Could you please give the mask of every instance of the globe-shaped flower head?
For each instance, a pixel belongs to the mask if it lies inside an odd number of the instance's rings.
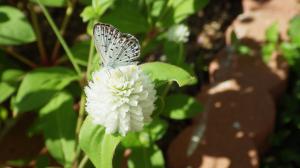
[[[154,103],[156,99],[156,92],[154,88],[154,85],[147,75],[136,65],[126,65],[128,66],[123,66],[113,69],[104,68],[93,73],[92,78],[85,90],[87,98],[86,106],[86,110],[90,116],[92,116],[94,123],[104,126],[106,129],[106,133],[113,133],[118,132],[124,136],[130,131],[138,131],[142,130],[145,123],[151,121],[151,114],[155,108]]]
[[[182,24],[176,24],[178,25],[174,25],[170,28],[169,29],[166,34],[167,39],[170,41],[176,42],[179,43],[184,43],[188,41],[188,38],[190,34],[189,29],[186,25]]]

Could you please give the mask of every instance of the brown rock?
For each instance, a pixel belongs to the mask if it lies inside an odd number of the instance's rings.
[[[242,56],[234,55],[228,56],[224,48],[215,58],[210,64],[209,67],[210,80],[212,83],[217,82],[223,81],[231,78],[235,79],[244,87],[252,87],[261,89],[270,92],[272,96],[276,99],[285,91],[288,74],[288,66],[281,56],[274,54],[268,64],[265,64],[259,56]]]
[[[190,126],[183,131],[171,144],[168,150],[167,156],[169,165],[170,168],[183,168],[187,167],[196,168],[242,168],[255,168],[259,167],[259,161],[257,151],[254,145],[250,139],[246,137],[236,137],[234,131],[231,127],[225,126],[221,129],[213,127],[210,127],[207,129],[202,141],[198,145],[198,146],[192,155],[188,156],[187,151],[195,128],[194,126]]]
[[[235,134],[242,133],[246,137],[251,138],[259,151],[263,153],[266,148],[268,143],[268,139],[273,130],[274,126],[275,118],[275,106],[272,99],[270,95],[264,91],[253,87],[241,87],[237,81],[233,80],[228,80],[215,85],[206,90],[202,91],[199,96],[200,102],[205,103],[205,112],[201,114],[201,116],[195,118],[194,121],[195,125],[198,125],[204,122],[206,125],[208,132],[211,127],[221,130],[224,126],[225,127],[235,128]]]
[[[265,31],[272,23],[277,22],[279,26],[281,35],[283,39],[287,39],[287,31],[289,20],[296,15],[300,13],[300,4],[298,0],[259,0],[261,1],[253,0],[243,0],[243,5],[244,13],[239,16],[233,23],[232,26],[236,33],[238,37],[242,39],[244,38],[251,39],[257,42],[263,42],[265,39]],[[229,31],[226,37],[229,37]]]

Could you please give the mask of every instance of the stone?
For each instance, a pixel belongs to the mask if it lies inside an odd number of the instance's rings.
[[[267,149],[269,138],[274,128],[276,112],[274,103],[271,96],[263,90],[252,87],[242,87],[237,81],[232,79],[205,87],[198,97],[199,101],[204,104],[204,112],[194,118],[193,123],[197,125],[204,123],[209,131],[209,127],[219,127],[217,128],[230,127],[235,128],[236,134],[241,133],[246,137],[252,139],[258,150],[262,153]]]
[[[194,130],[196,129],[195,126],[188,127],[171,143],[167,153],[168,167],[177,168],[189,167],[190,168],[242,168],[259,168],[259,160],[258,153],[255,147],[250,138],[244,137],[236,137],[234,131],[235,130],[230,127],[223,126],[222,129],[214,127],[208,128],[202,140],[198,145],[195,151],[190,155],[186,154],[189,147]]]

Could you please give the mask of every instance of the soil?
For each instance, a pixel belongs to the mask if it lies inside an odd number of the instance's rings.
[[[10,165],[10,164],[6,162],[23,159],[27,161],[28,162],[27,164],[29,164],[31,160],[37,156],[42,150],[44,146],[44,142],[42,136],[38,135],[30,136],[27,132],[31,125],[33,123],[36,116],[32,113],[27,113],[21,116],[17,122],[1,140],[0,143],[1,148],[0,157],[0,165],[4,164],[5,162],[5,165]],[[26,165],[26,161],[25,164]]]

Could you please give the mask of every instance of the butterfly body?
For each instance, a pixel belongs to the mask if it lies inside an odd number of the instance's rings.
[[[97,23],[94,27],[93,32],[94,40],[96,48],[102,59],[102,63],[105,69],[106,68],[116,68],[120,66],[124,66],[134,64],[138,63],[136,61],[138,58],[140,54],[140,47],[139,42],[133,35],[120,32],[119,30],[109,24]]]

